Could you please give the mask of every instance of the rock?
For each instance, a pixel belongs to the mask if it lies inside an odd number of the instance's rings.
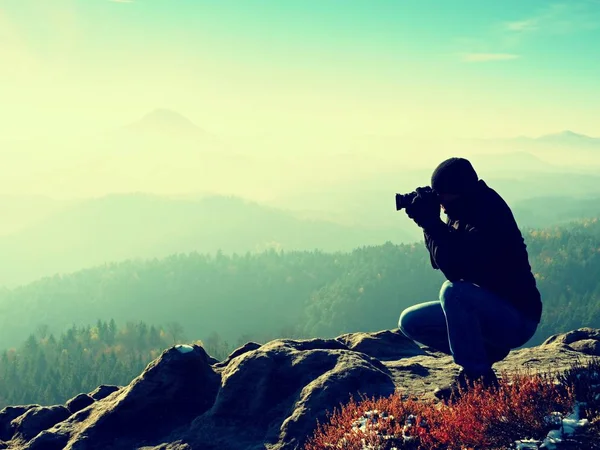
[[[212,364],[218,367],[224,367],[228,365],[231,360],[247,352],[255,350],[262,345],[254,342],[248,342],[242,346],[232,352],[226,359],[221,362],[217,362],[216,364]]]
[[[103,399],[107,397],[113,393],[119,391],[121,388],[117,386],[107,385],[101,385],[89,394],[94,400],[98,401]]]
[[[209,355],[208,360],[209,364],[212,365],[216,364],[220,362],[219,360]]]
[[[14,428],[14,439],[18,441],[28,441],[32,439],[42,431],[52,427],[58,423],[63,421],[71,415],[70,411],[65,406],[59,405],[46,407],[42,406],[38,406],[30,409],[20,416],[12,421]]]
[[[354,333],[342,335],[336,339],[346,345],[349,349],[369,355],[382,361],[397,360],[405,357],[409,357],[426,354],[416,343],[408,338],[398,330],[390,331],[386,330],[375,333]]]
[[[561,344],[566,345],[570,345],[578,341],[587,340],[600,340],[600,329],[585,328],[581,328],[566,333],[554,335],[548,338],[542,345],[543,346]]]
[[[193,346],[184,344],[179,344],[175,346],[175,348],[176,350],[183,354],[193,352],[194,350]]]
[[[14,427],[11,423],[13,420],[22,415],[30,409],[41,406],[39,405],[27,405],[25,406],[9,406],[5,408],[0,411],[0,441],[7,441],[13,438],[14,431]]]
[[[178,442],[177,443],[173,443],[165,444],[153,447],[142,447],[137,450],[193,450],[192,447],[187,444]]]
[[[600,341],[593,339],[583,339],[572,343],[568,345],[575,350],[582,353],[589,355],[600,356]]]
[[[87,407],[95,402],[94,398],[88,394],[84,394],[82,393],[71,399],[67,401],[66,406],[72,414],[73,414]]]
[[[4,430],[8,448],[27,450],[127,450],[135,448],[146,450],[300,450],[315,428],[317,421],[325,421],[327,413],[354,396],[387,396],[396,391],[406,397],[432,399],[435,387],[448,383],[459,370],[451,356],[425,351],[406,339],[396,330],[373,333],[346,334],[335,339],[277,340],[265,344],[249,343],[233,352],[226,360],[216,363],[200,346],[185,347],[187,354],[173,348],[166,351],[127,386],[122,388],[102,386],[89,395],[95,402],[73,414],[64,407],[43,408],[37,405],[7,408],[0,413],[0,430]],[[593,360],[598,353],[600,330],[582,329],[549,338],[542,346],[515,350],[494,366],[499,374],[514,372],[560,371]],[[62,422],[53,416],[41,425],[41,419],[53,408],[62,408]]]
[[[196,417],[202,414],[213,405],[220,383],[220,377],[208,363],[208,356],[202,347],[194,346],[193,352],[181,353],[174,347],[166,351],[146,368],[144,372],[129,385],[113,395],[72,416],[67,420],[30,442],[27,449],[46,449],[47,443],[55,441],[62,442],[66,439],[70,448],[91,450],[111,448],[115,450],[137,448],[140,444],[151,446],[161,444],[160,438],[171,433],[175,429],[187,425]]]
[[[59,424],[59,428],[52,428],[49,430],[43,431],[39,434],[23,448],[34,450],[64,450],[67,446],[71,436],[67,433],[56,432],[61,429]]]
[[[196,419],[190,431],[194,448],[208,448],[233,449],[276,448],[298,448],[314,428],[317,420],[325,420],[326,412],[360,392],[370,396],[387,396],[394,392],[394,385],[389,372],[381,362],[364,354],[349,350],[337,341],[320,339],[305,341],[276,340],[232,360],[222,373],[221,388],[214,405],[206,414]],[[238,424],[248,424],[244,428]]]

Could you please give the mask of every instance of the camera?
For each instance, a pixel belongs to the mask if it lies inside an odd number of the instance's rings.
[[[406,194],[402,194],[396,193],[395,197],[396,205],[396,210],[399,211],[405,208],[411,204],[416,196],[418,195],[416,191],[414,191]],[[438,197],[435,191],[430,187],[426,187],[424,190],[420,191],[422,195],[433,196],[437,198]]]
[[[396,200],[396,210],[399,211],[405,208],[410,205],[417,194],[416,192],[410,192],[412,193],[404,194],[399,194],[397,193],[395,198]]]

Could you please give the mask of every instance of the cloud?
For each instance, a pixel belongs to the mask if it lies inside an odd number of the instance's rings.
[[[507,30],[516,32],[531,31],[538,29],[538,18],[532,18],[530,19],[512,22],[509,22],[505,24]]]
[[[600,28],[600,0],[574,0],[568,3],[551,3],[541,9],[533,11],[529,16],[515,17],[513,21],[499,22],[494,24],[481,36],[462,37],[455,40],[455,44],[459,47],[458,54],[461,60],[467,62],[484,62],[520,59],[524,51],[523,46],[528,40],[541,38],[549,36],[561,36],[593,30]]]
[[[462,55],[462,60],[466,62],[482,62],[499,61],[512,60],[520,58],[520,55],[508,53],[467,53]]]
[[[509,35],[520,34],[527,32],[536,32],[552,34],[564,34],[593,29],[600,27],[600,12],[598,0],[581,0],[568,3],[553,3],[529,17],[521,20],[503,23],[503,31]]]

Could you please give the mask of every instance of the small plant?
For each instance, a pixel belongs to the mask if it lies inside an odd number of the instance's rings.
[[[418,444],[421,424],[415,421],[415,417],[422,417],[427,406],[421,403],[410,400],[404,401],[396,394],[388,398],[364,398],[359,402],[352,399],[340,409],[335,409],[333,414],[329,414],[328,423],[324,425],[319,424],[314,435],[305,446],[305,450],[338,449],[361,449],[365,448],[386,450],[397,449],[418,449]]]
[[[419,449],[428,450],[497,449],[514,447],[515,441],[526,438],[542,440],[550,430],[560,428],[563,418],[573,410],[579,391],[584,392],[583,383],[578,389],[569,381],[575,372],[563,376],[559,383],[552,374],[522,374],[504,375],[499,389],[486,389],[479,385],[463,393],[459,399],[448,404],[441,404],[430,401],[403,400],[398,392],[389,398],[353,400],[328,415],[327,424],[319,424],[314,434],[306,443],[305,450],[341,449],[350,450],[388,450]]]
[[[547,418],[555,417],[557,412],[561,417],[572,410],[574,403],[572,392],[568,387],[554,383],[552,376],[545,374],[529,375],[515,374],[505,378],[499,389],[487,390],[478,385],[466,392],[454,403],[430,409],[429,419],[432,425],[428,433],[422,436],[421,442],[425,448],[438,448],[440,444],[445,448],[500,448],[507,447],[516,440],[524,437],[543,439],[552,428],[556,428],[561,423]]]
[[[584,364],[579,360],[568,369],[557,377],[557,382],[563,385],[567,385],[572,387],[573,393],[578,404],[580,413],[582,419],[587,419],[591,425],[590,431],[600,435],[600,358],[596,358]]]

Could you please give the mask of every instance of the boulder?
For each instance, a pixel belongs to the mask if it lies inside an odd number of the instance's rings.
[[[68,418],[71,414],[69,410],[63,405],[56,405],[47,407],[39,406],[29,409],[23,414],[12,421],[14,429],[14,439],[18,441],[28,441],[32,439],[41,432],[50,428]]]
[[[167,350],[156,360],[149,365],[141,375],[116,394],[97,402],[89,408],[82,410],[54,428],[32,440],[26,448],[31,449],[50,449],[52,445],[62,445],[66,442],[74,449],[96,450],[109,448],[114,449],[129,449],[143,445],[151,446],[161,444],[160,438],[189,423],[196,417],[202,414],[213,405],[220,383],[220,376],[209,366],[209,357],[201,347],[193,346],[192,351],[183,353],[174,348]]]
[[[228,365],[231,360],[241,355],[250,351],[255,350],[261,346],[261,344],[253,342],[248,342],[242,346],[232,352],[226,359],[221,362],[216,362],[218,363],[212,364],[216,367],[224,367]]]
[[[335,339],[346,345],[349,349],[369,355],[383,361],[398,360],[407,357],[409,357],[426,354],[415,342],[405,336],[403,333],[396,329],[391,331],[386,330],[374,333],[352,333],[343,335]]]
[[[569,344],[570,347],[579,352],[589,355],[600,356],[600,341],[593,339],[583,339]]]
[[[101,385],[93,391],[89,393],[92,398],[97,401],[101,400],[107,397],[113,393],[119,391],[121,387],[109,385]]]
[[[578,341],[587,340],[600,340],[600,329],[595,329],[585,327],[587,328],[580,328],[566,333],[558,334],[552,336],[545,340],[542,346],[553,345],[570,345]]]
[[[315,339],[304,341],[276,340],[236,358],[223,370],[220,390],[213,407],[205,414],[195,420],[190,431],[194,448],[211,448],[211,444],[221,449],[262,449],[266,445],[273,449],[296,448],[303,444],[305,437],[313,430],[317,420],[323,421],[326,417],[326,412],[360,393],[370,396],[387,396],[393,393],[395,388],[388,370],[381,362],[364,354],[349,350],[342,344],[334,340]]]
[[[73,414],[89,406],[95,402],[94,398],[88,394],[84,394],[82,393],[71,399],[67,401],[66,406],[72,414]]]
[[[7,441],[13,438],[14,432],[14,427],[11,422],[22,415],[30,409],[41,406],[39,405],[28,405],[24,406],[9,406],[5,408],[0,411],[0,441]]]

